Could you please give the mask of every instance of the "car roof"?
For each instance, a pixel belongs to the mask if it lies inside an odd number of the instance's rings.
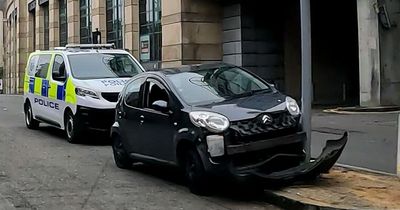
[[[165,76],[170,75],[183,73],[188,72],[198,71],[202,70],[219,68],[224,67],[235,67],[235,65],[233,65],[221,62],[216,63],[197,64],[193,65],[186,65],[178,67],[170,68],[158,69],[150,71],[147,71],[147,73],[151,74],[155,74]]]

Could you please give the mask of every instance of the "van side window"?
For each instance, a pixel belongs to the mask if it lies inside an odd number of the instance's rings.
[[[39,56],[37,55],[33,55],[35,56],[32,56],[29,62],[28,67],[28,75],[31,76],[35,76],[37,63]]]
[[[63,57],[60,55],[56,55],[54,61],[52,69],[52,78],[57,81],[61,81],[61,82],[65,81],[66,78],[65,65]]]
[[[39,55],[39,58],[38,63],[36,69],[35,77],[46,78],[47,76],[49,66],[51,58],[51,55]]]

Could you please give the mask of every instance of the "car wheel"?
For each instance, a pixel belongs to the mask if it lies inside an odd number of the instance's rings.
[[[38,128],[40,123],[38,122],[40,121],[35,120],[33,116],[32,108],[29,102],[28,102],[25,109],[25,121],[27,128],[32,129],[36,129]]]
[[[210,191],[208,184],[208,178],[204,169],[204,167],[198,152],[193,149],[189,149],[186,154],[184,162],[185,163],[184,168],[185,166],[185,176],[188,183],[188,186],[191,192],[198,195],[208,195]]]
[[[82,127],[80,124],[79,119],[75,117],[72,113],[73,112],[68,111],[65,116],[64,123],[65,130],[67,137],[67,141],[70,143],[76,143],[80,140],[82,132]]]
[[[129,157],[122,143],[121,137],[118,135],[113,135],[112,140],[112,144],[113,154],[115,162],[118,167],[123,169],[127,169],[131,168],[133,164],[133,160]]]

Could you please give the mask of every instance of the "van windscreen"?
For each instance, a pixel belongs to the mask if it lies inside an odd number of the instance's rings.
[[[138,65],[129,55],[125,54],[117,54],[95,53],[89,53],[87,54],[82,54],[70,55],[68,56],[70,64],[73,77],[79,79],[91,79],[110,78],[127,77],[131,77],[143,71],[141,69]]]

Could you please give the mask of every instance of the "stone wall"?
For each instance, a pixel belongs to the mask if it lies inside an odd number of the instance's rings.
[[[205,0],[170,0],[168,4],[164,3],[162,5],[162,63],[163,67],[167,67],[178,66],[188,64],[193,64],[216,61],[222,61],[222,45],[221,6],[217,1]]]
[[[381,105],[400,105],[400,38],[400,2],[397,0],[387,0],[381,2],[386,4],[386,7],[392,24],[396,24],[391,28],[384,28],[381,23],[379,27],[380,41],[380,66],[381,70],[380,74],[381,78]]]

